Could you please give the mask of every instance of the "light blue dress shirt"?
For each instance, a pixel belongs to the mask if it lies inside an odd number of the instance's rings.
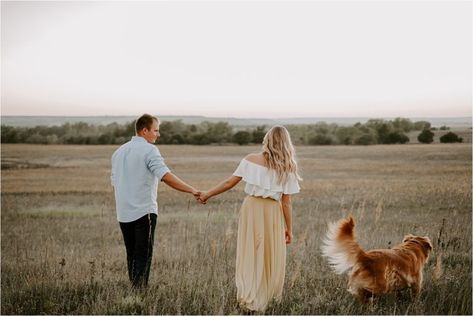
[[[117,216],[118,221],[126,223],[136,220],[149,213],[158,214],[157,196],[158,184],[162,178],[166,173],[170,172],[169,168],[165,165],[164,160],[156,146],[147,142],[143,137],[137,136],[133,136],[131,140],[118,148],[112,155],[112,159],[111,182],[114,188]]]

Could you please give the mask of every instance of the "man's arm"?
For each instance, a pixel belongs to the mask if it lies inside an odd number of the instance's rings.
[[[189,185],[172,173],[168,172],[160,179],[169,186],[174,189],[182,192],[191,193],[197,198],[199,197],[201,192],[197,190],[193,187]]]

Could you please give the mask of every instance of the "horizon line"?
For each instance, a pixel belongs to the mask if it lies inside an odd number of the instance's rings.
[[[195,115],[186,115],[168,114],[163,115],[156,115],[162,117],[194,117],[217,118],[242,119],[270,119],[274,120],[281,119],[300,119],[323,118],[468,118],[473,119],[472,115],[448,116],[404,116],[400,115],[388,116],[377,115],[369,116],[313,116],[275,117],[249,117],[227,116],[217,116]],[[130,114],[122,115],[33,115],[21,115],[9,114],[7,115],[0,115],[0,117],[136,117],[140,116]]]

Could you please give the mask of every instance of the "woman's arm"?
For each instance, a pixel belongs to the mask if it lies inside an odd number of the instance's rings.
[[[281,205],[282,203],[283,212],[285,220],[286,227],[285,234],[286,244],[290,244],[291,243],[293,238],[292,227],[292,208],[291,195],[289,194],[283,194],[282,196]]]
[[[242,178],[243,177],[238,177],[233,175],[228,178],[217,185],[213,188],[207,191],[203,192],[202,192],[199,199],[204,205],[209,198],[224,192],[232,188],[237,184],[239,183]]]

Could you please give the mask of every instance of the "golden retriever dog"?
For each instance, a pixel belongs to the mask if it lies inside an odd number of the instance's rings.
[[[410,235],[405,236],[402,243],[390,249],[380,249],[364,251],[356,241],[354,228],[355,224],[351,216],[330,225],[322,248],[323,255],[328,258],[330,264],[337,274],[341,274],[351,269],[349,276],[348,291],[357,297],[361,302],[365,302],[368,298],[377,295],[384,294],[407,288],[411,288],[413,295],[417,296],[420,292],[422,284],[424,265],[427,261],[432,248],[432,244],[429,238]]]

